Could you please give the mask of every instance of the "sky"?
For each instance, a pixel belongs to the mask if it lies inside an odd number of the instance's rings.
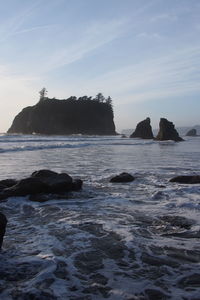
[[[94,96],[101,91],[105,97],[110,96],[113,100],[115,123],[118,133],[123,129],[135,128],[136,124],[147,117],[151,118],[152,127],[157,128],[160,117],[164,117],[174,122],[176,126],[193,126],[200,123],[200,0],[73,0],[0,0],[0,133],[8,130],[14,118],[24,107],[36,104],[39,99],[39,92],[44,86],[48,91],[48,97],[55,97],[61,99],[73,96]]]

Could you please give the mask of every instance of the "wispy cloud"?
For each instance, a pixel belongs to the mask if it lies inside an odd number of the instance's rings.
[[[21,30],[15,31],[15,35],[20,34],[29,33],[34,31],[38,31],[39,29],[39,31],[43,30],[50,29],[57,27],[57,25],[55,24],[48,24],[50,25],[46,24],[48,25],[36,26],[32,27],[23,29]]]
[[[121,20],[113,20],[105,22],[96,22],[89,25],[82,33],[82,37],[75,40],[72,45],[66,45],[60,49],[51,53],[47,56],[46,61],[43,66],[43,70],[47,71],[67,65],[77,61],[81,59],[89,53],[111,42],[117,38],[121,36],[126,28],[126,26],[129,21],[126,18]]]
[[[90,83],[82,82],[85,87],[88,83],[90,87],[90,93],[97,90],[104,91],[109,94],[111,90],[113,95],[119,103],[123,99],[123,103],[157,100],[159,101],[164,98],[180,95],[191,94],[189,93],[200,91],[200,75],[199,71],[200,67],[200,47],[193,48],[189,48],[184,50],[180,49],[166,56],[132,65],[114,72],[109,72],[90,81]],[[80,88],[84,88],[82,85]]]
[[[142,32],[138,34],[137,33],[136,37],[141,38],[155,39],[159,39],[163,37],[158,33],[154,32],[152,33]]]
[[[160,13],[162,14],[158,14],[154,16],[150,19],[151,22],[166,21],[175,21],[179,18],[178,17],[176,14],[172,13]]]
[[[1,21],[0,24],[0,33],[1,39],[0,37],[0,42],[4,42],[18,31],[20,31],[20,29],[24,23],[31,15],[41,2],[41,0],[38,0],[28,5],[24,8],[12,16],[2,23]]]

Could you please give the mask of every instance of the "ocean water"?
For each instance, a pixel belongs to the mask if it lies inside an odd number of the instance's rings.
[[[0,179],[11,178],[19,179],[30,175],[34,170],[49,169],[59,172],[66,172],[75,178],[81,178],[84,182],[82,191],[71,193],[65,199],[53,200],[41,203],[32,202],[26,197],[11,198],[0,203],[0,210],[9,218],[2,251],[0,253],[0,300],[49,300],[56,299],[83,300],[110,299],[114,300],[163,299],[200,299],[200,185],[182,185],[168,182],[175,175],[200,174],[200,137],[187,137],[185,142],[177,143],[170,141],[164,142],[116,137],[80,136],[40,136],[0,135]],[[111,177],[122,172],[130,172],[136,179],[132,183],[118,184],[108,182]]]

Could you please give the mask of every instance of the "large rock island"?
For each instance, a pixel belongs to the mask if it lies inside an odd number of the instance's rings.
[[[106,99],[101,97],[92,99],[93,98],[85,96],[77,99],[76,97],[71,97],[65,100],[51,99],[46,97],[40,100],[36,105],[24,108],[15,118],[12,125],[8,131],[8,133],[34,134],[56,134],[60,135],[77,134],[100,135],[116,135],[111,98],[109,97]]]

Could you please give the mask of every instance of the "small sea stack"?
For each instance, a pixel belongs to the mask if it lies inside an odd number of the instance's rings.
[[[184,141],[179,135],[173,123],[164,118],[161,118],[160,121],[159,126],[159,130],[158,134],[155,139],[156,140],[163,141],[168,140],[172,140],[177,142],[182,141]]]
[[[138,123],[135,130],[130,136],[130,138],[137,138],[148,139],[152,139],[154,138],[151,125],[150,124],[151,121],[149,117],[144,120]]]
[[[196,129],[193,129],[189,130],[186,134],[186,136],[197,136],[197,130]]]

